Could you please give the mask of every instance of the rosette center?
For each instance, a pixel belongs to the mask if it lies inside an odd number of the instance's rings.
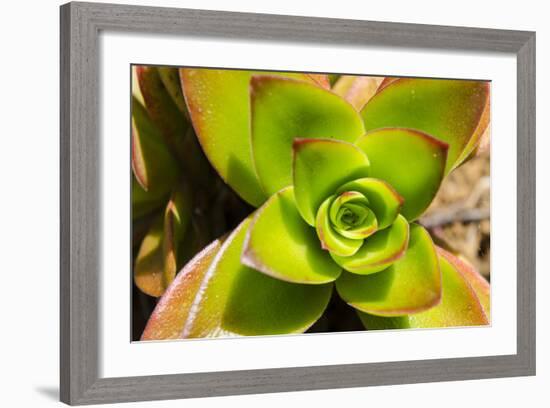
[[[377,221],[375,213],[369,207],[369,201],[362,193],[355,191],[346,191],[335,197],[330,205],[329,216],[331,224],[335,231],[346,238],[355,239],[363,239],[375,232],[377,228]]]

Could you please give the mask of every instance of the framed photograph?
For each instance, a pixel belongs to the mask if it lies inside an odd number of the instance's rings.
[[[70,405],[184,398],[517,376],[535,375],[535,33],[529,32],[88,3],[68,3],[61,8],[61,400]]]

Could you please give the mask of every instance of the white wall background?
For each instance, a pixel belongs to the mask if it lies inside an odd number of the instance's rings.
[[[59,252],[58,181],[58,77],[59,61],[58,0],[8,2],[2,6],[0,84],[0,181],[2,280],[0,350],[1,405],[40,407],[58,405],[58,256]],[[545,120],[550,104],[544,93],[549,91],[550,50],[550,31],[543,1],[529,0],[507,4],[497,1],[462,0],[455,2],[394,0],[390,3],[344,0],[306,4],[291,0],[260,2],[248,0],[211,0],[151,1],[127,0],[132,3],[210,9],[437,24],[532,30],[537,30],[538,114],[537,124],[538,220],[537,236],[538,262],[537,287],[538,365],[536,377],[337,390],[189,400],[185,402],[187,407],[216,407],[223,403],[245,407],[298,406],[334,406],[338,404],[358,404],[372,406],[444,407],[485,406],[548,406],[548,397],[544,389],[550,382],[550,335],[545,312],[550,309],[550,298],[544,292],[550,283],[550,263],[542,256],[550,240],[544,233],[550,226],[550,218],[544,210],[550,206],[547,178],[550,162],[542,155],[550,150],[550,126]],[[183,405],[180,400],[123,405],[129,407],[174,407]]]

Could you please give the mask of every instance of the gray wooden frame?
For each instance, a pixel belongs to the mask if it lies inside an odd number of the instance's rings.
[[[531,32],[287,16],[86,3],[69,3],[61,7],[61,242],[61,359],[60,363],[61,401],[70,404],[86,404],[322,389],[531,375],[535,375],[535,33]],[[518,249],[517,270],[517,354],[500,356],[290,368],[118,378],[100,378],[98,374],[98,286],[101,231],[99,227],[99,165],[100,161],[98,114],[99,88],[98,35],[101,30],[280,41],[343,44],[358,46],[371,45],[514,53],[517,57],[517,173]]]

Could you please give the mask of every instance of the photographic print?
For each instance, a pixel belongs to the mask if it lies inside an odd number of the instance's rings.
[[[488,81],[291,72],[278,72],[148,65],[131,66],[131,145],[132,341],[344,332],[395,329],[433,329],[490,325],[490,85]]]

